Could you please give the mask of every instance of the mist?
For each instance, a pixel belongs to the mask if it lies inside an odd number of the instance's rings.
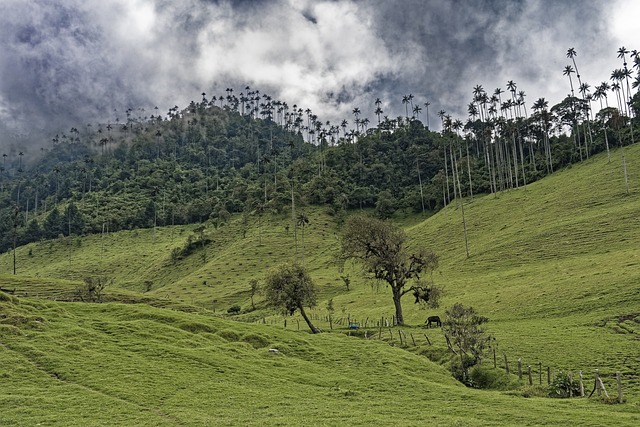
[[[429,101],[431,127],[440,127],[435,113],[441,109],[456,117],[466,119],[466,106],[471,100],[473,86],[480,84],[489,92],[513,79],[527,95],[527,105],[544,96],[554,105],[570,92],[561,70],[568,64],[566,49],[575,47],[582,77],[593,86],[608,78],[610,71],[621,66],[615,52],[622,44],[633,50],[640,48],[640,40],[620,40],[636,33],[628,30],[630,8],[639,9],[631,0],[613,2],[572,0],[559,2],[551,0],[498,1],[479,0],[368,0],[264,0],[260,1],[150,0],[3,0],[0,9],[0,150],[35,150],[50,143],[52,135],[76,127],[125,120],[125,111],[130,108],[150,115],[157,111],[164,115],[175,104],[182,108],[205,92],[208,97],[226,95],[225,89],[232,86],[238,94],[246,85],[290,104],[312,109],[322,121],[352,120],[351,110],[357,106],[374,123],[374,100],[380,97],[385,116],[394,117],[404,115],[402,96],[411,93],[419,105]]]

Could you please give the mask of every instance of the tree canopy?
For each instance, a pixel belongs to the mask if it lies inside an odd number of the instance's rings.
[[[427,248],[419,247],[411,249],[407,247],[407,237],[403,230],[389,223],[376,218],[365,216],[355,216],[348,219],[345,225],[341,243],[340,261],[344,262],[352,260],[362,265],[365,273],[373,278],[387,283],[391,288],[395,311],[395,317],[398,325],[404,324],[401,299],[406,294],[412,292],[417,300],[428,302],[434,306],[438,305],[438,297],[440,293],[436,286],[423,278],[423,273],[433,272],[438,267],[438,256]]]
[[[313,308],[316,304],[316,288],[313,281],[304,267],[298,264],[292,263],[284,263],[270,270],[265,277],[264,292],[266,300],[268,305],[281,309],[285,314],[292,315],[297,309],[313,333],[321,332],[311,322],[306,313],[304,307]]]

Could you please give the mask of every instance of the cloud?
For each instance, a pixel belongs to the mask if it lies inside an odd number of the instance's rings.
[[[373,120],[374,98],[382,98],[386,116],[404,115],[403,94],[413,93],[416,103],[431,102],[431,115],[440,108],[464,119],[473,86],[481,83],[489,92],[513,79],[528,95],[528,102],[543,96],[557,103],[569,90],[560,70],[567,64],[566,49],[576,47],[581,74],[594,85],[608,77],[609,70],[619,66],[614,55],[621,38],[631,34],[625,12],[634,4],[632,0],[619,0],[612,6],[599,1],[506,0],[316,0],[178,0],[61,0],[54,2],[43,0],[4,0],[0,5],[0,133],[14,132],[35,140],[35,135],[90,123],[123,120],[125,109],[144,107],[149,115],[156,104],[163,113],[174,105],[184,106],[205,91],[209,96],[225,94],[224,89],[232,86],[238,92],[247,85],[287,102],[310,108],[323,120],[349,119],[351,110],[357,106]]]

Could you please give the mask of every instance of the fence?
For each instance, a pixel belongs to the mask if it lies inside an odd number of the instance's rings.
[[[432,342],[426,332],[414,335],[413,331],[409,333],[400,328],[392,329],[397,324],[395,316],[384,316],[374,319],[367,317],[363,320],[355,318],[348,314],[336,317],[311,313],[307,316],[313,321],[326,323],[331,330],[336,326],[347,328],[347,335],[355,335],[368,339],[384,339],[394,345],[397,341],[401,347],[416,347],[425,344],[431,346]],[[543,366],[542,362],[531,364],[523,364],[522,358],[518,358],[516,362],[516,371],[512,374],[517,374],[520,381],[526,379],[531,387],[535,384],[550,386],[554,377],[550,366]],[[578,371],[578,376],[576,380],[573,373],[570,369],[567,373],[570,384],[575,380],[579,383],[578,396],[583,397],[602,396],[610,398],[599,370],[595,369],[593,380],[593,388],[590,393],[585,388],[585,378],[582,370]],[[615,375],[610,375],[609,379],[614,378],[615,382],[618,402],[622,403],[624,399],[622,388],[622,374],[616,371]],[[507,353],[502,353],[500,358],[503,363],[501,367],[508,374],[512,373]],[[498,368],[498,355],[495,347],[491,347],[491,353],[493,360],[493,368]],[[263,317],[258,323],[279,324],[279,320],[272,318],[267,319]],[[301,327],[300,319],[295,319],[295,326],[298,331]],[[573,389],[569,386],[569,397],[576,397]],[[451,344],[445,336],[448,348],[455,353]],[[284,329],[288,327],[286,316],[283,320]]]

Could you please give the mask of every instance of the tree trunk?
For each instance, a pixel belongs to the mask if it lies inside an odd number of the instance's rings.
[[[311,322],[307,315],[306,314],[302,305],[301,304],[298,308],[303,318],[309,327],[311,331],[311,332],[315,334],[320,332],[320,330],[315,327]]]
[[[392,287],[393,296],[393,300],[395,308],[396,325],[401,326],[404,325],[402,308],[401,303],[401,299],[402,293],[400,288]]]

